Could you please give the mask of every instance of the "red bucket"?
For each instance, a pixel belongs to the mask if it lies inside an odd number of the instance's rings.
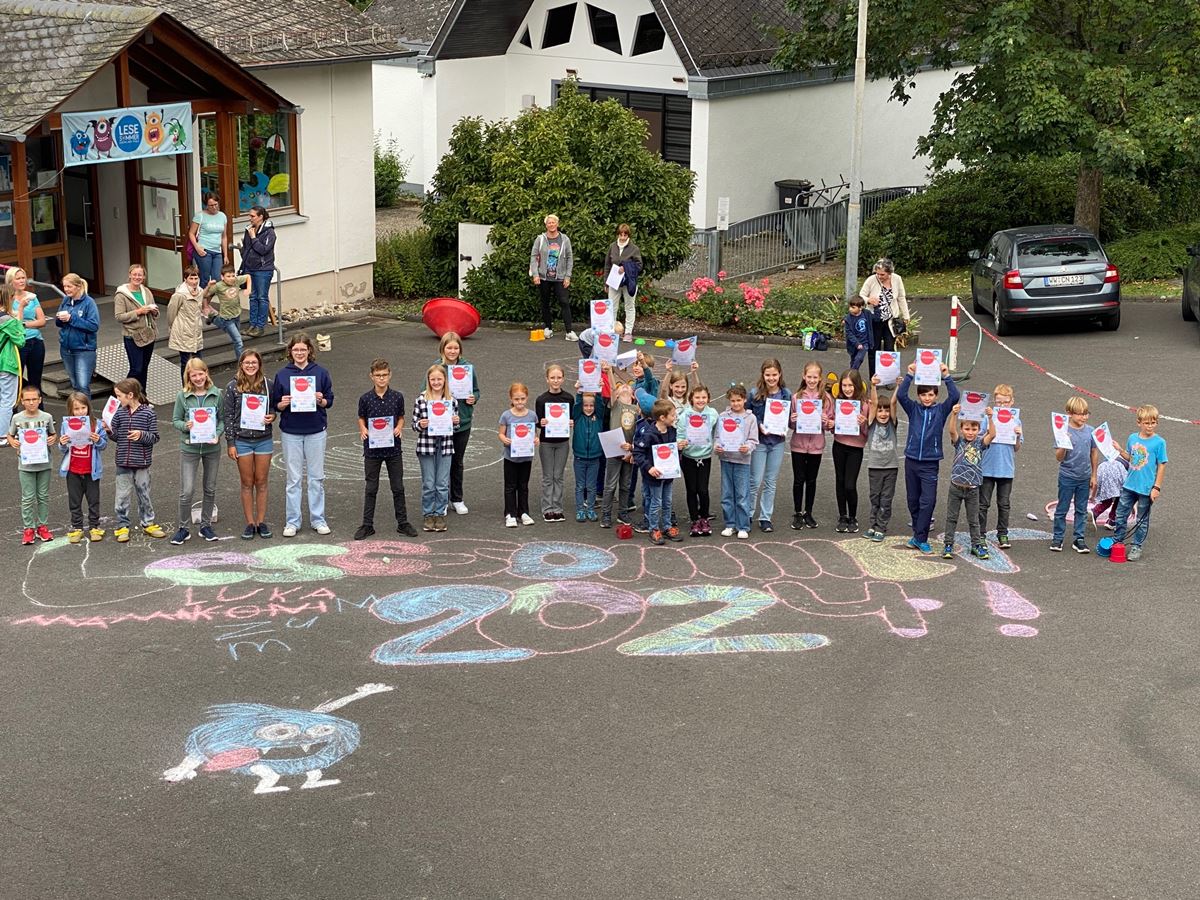
[[[624,523],[622,523],[617,526],[616,531],[617,537],[622,540],[632,539],[633,534],[633,529],[631,525]]]
[[[441,297],[428,300],[422,310],[422,320],[439,338],[449,331],[457,332],[461,338],[465,338],[474,333],[480,324],[481,318],[477,310],[470,304],[456,298]]]

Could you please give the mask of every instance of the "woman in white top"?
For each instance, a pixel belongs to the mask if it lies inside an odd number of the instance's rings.
[[[189,234],[193,258],[200,272],[200,289],[205,288],[210,282],[219,280],[221,276],[221,269],[229,255],[227,227],[227,216],[220,210],[220,196],[214,192],[206,194],[204,210],[193,218]]]
[[[866,279],[859,293],[866,302],[874,331],[874,349],[894,351],[898,321],[905,324],[899,331],[905,331],[910,317],[903,280],[895,273],[893,260],[881,258],[874,265],[872,275]],[[868,353],[869,375],[875,376],[875,358],[873,353]]]

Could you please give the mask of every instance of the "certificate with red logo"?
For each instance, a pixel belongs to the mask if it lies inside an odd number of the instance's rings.
[[[44,464],[49,462],[47,435],[45,430],[41,428],[27,428],[20,431],[20,465],[31,465]]]
[[[448,366],[448,377],[451,396],[456,399],[463,400],[473,395],[473,366],[469,364],[458,364]]]
[[[982,423],[985,417],[985,412],[990,396],[987,392],[968,391],[961,392],[960,399],[960,409],[959,413],[960,419],[978,421]]]
[[[1069,420],[1066,413],[1052,413],[1051,423],[1055,447],[1059,449],[1071,450],[1073,446],[1068,432]]]
[[[894,384],[900,379],[901,365],[899,352],[881,350],[876,352],[876,372],[881,385]]]
[[[619,351],[619,337],[615,332],[605,331],[598,331],[593,346],[593,356],[599,360],[611,362],[615,361]]]
[[[998,444],[1015,445],[1017,441],[1016,428],[1020,426],[1020,412],[1019,408],[997,407],[994,412],[996,434],[993,441]]]
[[[114,416],[120,405],[118,399],[114,396],[110,396],[104,407],[102,414],[102,420],[104,424],[110,428]]]
[[[738,453],[744,442],[741,423],[739,419],[731,417],[722,417],[719,421],[717,433],[720,448],[723,452],[732,453]]]
[[[373,417],[367,420],[368,428],[368,448],[372,449],[383,448],[394,448],[395,444],[394,425],[394,417]]]
[[[940,369],[942,358],[942,349],[920,349],[917,353],[915,380],[916,385],[940,385],[942,380]]]
[[[822,434],[822,404],[820,400],[805,398],[797,398],[795,402],[796,416],[795,431],[799,434]]]
[[[67,416],[62,419],[61,433],[68,438],[68,444],[73,447],[87,446],[91,441],[91,429],[89,417]]]
[[[860,400],[837,400],[835,404],[835,412],[834,433],[840,435],[860,435],[859,417],[861,408]]]
[[[697,336],[690,337],[677,340],[673,349],[672,356],[672,364],[677,366],[682,365],[690,366],[695,360],[697,344]]]
[[[251,431],[260,431],[265,430],[266,426],[265,418],[268,413],[268,396],[260,394],[242,394],[239,427],[244,430]]]
[[[686,427],[686,439],[691,447],[709,447],[712,442],[712,430],[705,416],[694,411],[685,413],[684,420]]]
[[[565,438],[570,437],[570,405],[564,402],[547,402],[545,406],[545,415],[546,423],[544,433],[546,438]]]
[[[511,425],[509,431],[510,443],[510,456],[515,459],[520,458],[531,458],[534,454],[534,444],[535,430],[532,425],[525,423],[516,423]]]
[[[316,378],[309,376],[290,376],[290,411],[295,412],[315,412],[317,408],[316,389]]]
[[[601,367],[599,362],[593,359],[581,359],[578,364],[579,374],[578,378],[580,385],[580,390],[586,392],[598,392],[602,390],[601,375]]]
[[[427,431],[430,436],[452,436],[454,431],[453,414],[453,408],[451,402],[444,400],[433,400],[428,403],[428,426]]]
[[[590,309],[590,325],[596,331],[613,331],[615,320],[613,305],[608,299],[591,300]]]
[[[765,401],[764,415],[760,431],[764,433],[776,435],[786,435],[789,425],[789,402],[782,399],[769,399]]]
[[[207,407],[201,407],[189,410],[190,419],[192,426],[189,432],[191,444],[216,444],[218,440],[216,430],[217,419],[215,408]]]
[[[653,467],[659,470],[658,477],[662,479],[673,479],[681,477],[681,472],[678,447],[677,442],[657,444],[653,448]]]
[[[1106,460],[1111,460],[1119,455],[1119,451],[1114,445],[1108,423],[1104,422],[1093,430],[1093,439],[1095,444],[1105,457]]]

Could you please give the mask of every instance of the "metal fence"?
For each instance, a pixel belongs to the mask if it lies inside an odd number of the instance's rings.
[[[665,292],[681,293],[687,290],[695,278],[706,276],[715,280],[720,271],[726,271],[725,279],[749,278],[801,264],[826,261],[837,252],[847,232],[848,199],[844,196],[819,205],[805,206],[771,212],[730,224],[727,230],[706,229],[694,231],[688,256],[680,266],[656,283]],[[862,222],[869,221],[887,202],[924,191],[924,186],[904,186],[864,191],[861,196]]]

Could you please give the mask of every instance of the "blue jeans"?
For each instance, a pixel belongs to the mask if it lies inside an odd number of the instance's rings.
[[[72,388],[82,393],[90,399],[90,383],[95,370],[95,363],[97,354],[95,350],[69,350],[61,349],[60,354],[64,367],[69,377]]]
[[[904,468],[907,503],[912,523],[913,537],[918,543],[928,543],[931,524],[936,503],[939,466],[939,460],[918,460],[906,458]]]
[[[249,322],[251,326],[263,328],[267,325],[269,305],[269,290],[274,272],[267,269],[266,271],[251,271],[247,273],[250,277]]]
[[[722,460],[721,465],[722,497],[722,512],[725,525],[740,531],[749,531],[752,512],[752,502],[750,488],[750,465],[743,463],[732,463]]]
[[[1061,544],[1064,539],[1067,507],[1074,503],[1074,540],[1084,540],[1087,519],[1089,487],[1089,478],[1077,479],[1060,476],[1058,482],[1058,496],[1053,523],[1052,543]]]
[[[218,315],[213,317],[212,321],[214,326],[223,331],[228,335],[235,350],[235,355],[240,358],[243,348],[243,341],[239,330],[240,318],[228,319],[222,317]]]
[[[203,290],[211,281],[219,281],[221,277],[221,270],[224,260],[220,250],[206,250],[206,254],[202,256],[195,254],[193,258],[199,270],[200,278],[200,286]]]
[[[449,490],[450,472],[452,455],[436,454],[418,454],[418,460],[420,465],[422,490],[421,495],[423,516],[442,516],[446,514],[449,501]]]
[[[291,434],[281,431],[281,448],[287,472],[285,491],[285,524],[299,529],[301,522],[301,488],[303,479],[307,474],[308,486],[308,500],[310,524],[314,527],[327,524],[325,517],[324,467],[327,432],[323,431],[313,434]]]
[[[577,511],[594,511],[596,507],[597,492],[595,488],[599,472],[604,461],[602,458],[583,458],[575,457],[573,463],[575,482],[575,502]]]
[[[778,473],[785,455],[788,451],[787,442],[782,440],[772,445],[759,444],[753,451],[750,462],[750,511],[748,515],[752,518],[760,487],[762,491],[760,508],[760,521],[771,521],[773,514]]]
[[[658,530],[666,532],[671,526],[673,480],[645,478],[644,490],[649,502],[648,519],[651,531]]]
[[[1117,507],[1117,526],[1114,536],[1115,542],[1123,542],[1125,538],[1128,524],[1128,517],[1130,512],[1136,504],[1137,512],[1137,521],[1132,537],[1132,545],[1141,546],[1146,540],[1150,520],[1151,494],[1139,494],[1127,489],[1122,488]]]

